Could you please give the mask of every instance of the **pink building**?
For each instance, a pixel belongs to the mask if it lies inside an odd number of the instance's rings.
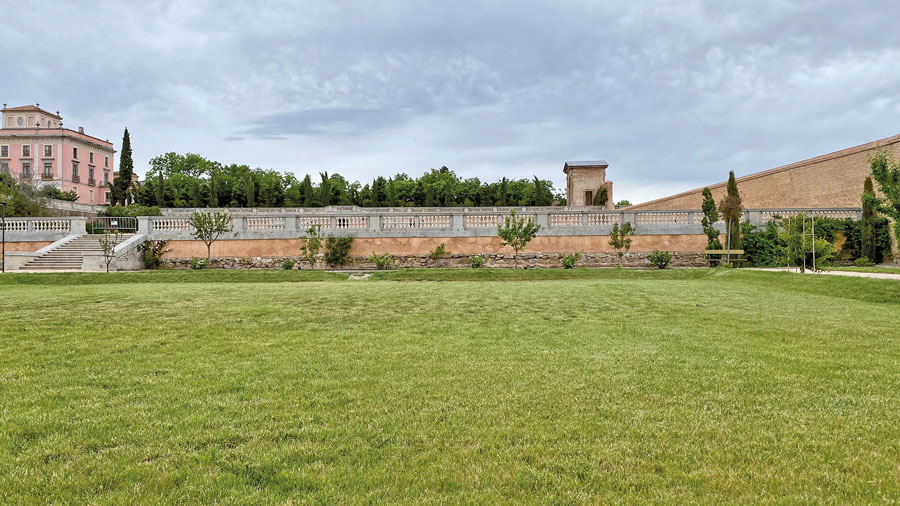
[[[79,202],[94,204],[106,204],[109,200],[109,187],[113,179],[115,149],[111,142],[86,135],[81,127],[77,132],[63,127],[62,116],[40,109],[39,104],[8,108],[3,104],[0,132],[0,172],[10,174],[20,181],[27,182],[36,187],[51,185],[62,191],[76,191]]]

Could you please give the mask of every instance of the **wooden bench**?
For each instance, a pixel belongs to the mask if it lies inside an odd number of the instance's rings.
[[[712,266],[716,266],[722,262],[726,261],[730,257],[731,264],[736,264],[739,268],[746,260],[744,257],[744,249],[732,249],[730,250],[724,249],[718,250],[705,250],[705,257],[707,261],[709,261]],[[717,256],[719,258],[713,258],[713,256]]]

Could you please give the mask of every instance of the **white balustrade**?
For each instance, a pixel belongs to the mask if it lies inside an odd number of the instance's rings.
[[[271,230],[285,230],[285,217],[246,217],[244,220],[244,225],[246,230],[264,231]]]
[[[637,212],[635,215],[636,225],[684,225],[689,223],[689,212]]]
[[[363,229],[368,227],[368,217],[362,216],[349,216],[345,217],[335,217],[335,228],[340,229]]]
[[[424,216],[420,216],[418,224],[419,228],[451,228],[451,223],[452,219],[451,216],[442,216],[426,215]]]
[[[19,220],[7,218],[5,222],[6,232],[27,232],[29,220]],[[1,223],[0,227],[2,227]]]
[[[620,223],[620,213],[603,213],[601,214],[587,214],[587,226],[611,226]]]
[[[300,216],[297,223],[300,228],[304,232],[311,227],[315,226],[319,226],[323,228],[330,228],[331,224],[331,218],[326,216],[324,217],[316,217]]]
[[[549,215],[549,223],[551,227],[578,227],[584,225],[584,214],[578,213],[576,214],[553,214]]]
[[[32,220],[32,230],[38,232],[68,232],[70,229],[70,220],[52,219],[45,220]]]
[[[413,214],[408,216],[382,216],[381,221],[382,228],[387,229],[397,229],[416,228],[416,223],[415,225],[416,218]]]
[[[152,222],[152,228],[154,231],[169,232],[190,231],[191,229],[188,218],[155,218],[151,220]]]

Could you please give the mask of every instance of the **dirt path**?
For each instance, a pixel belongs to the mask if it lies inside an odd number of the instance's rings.
[[[815,271],[807,270],[804,274],[840,276],[857,277],[861,277],[877,279],[887,279],[900,281],[900,274],[875,273],[848,271]],[[753,270],[800,273],[799,268],[759,268]]]

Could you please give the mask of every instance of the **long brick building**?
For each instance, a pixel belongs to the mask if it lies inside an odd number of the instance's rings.
[[[900,156],[900,135],[887,138],[737,178],[739,188],[745,208],[793,208],[860,207],[864,180],[870,173],[869,158],[878,151],[884,149],[896,158]],[[672,210],[701,209],[703,187],[635,205],[630,209],[641,210]],[[726,181],[708,185],[717,202],[724,197]]]

